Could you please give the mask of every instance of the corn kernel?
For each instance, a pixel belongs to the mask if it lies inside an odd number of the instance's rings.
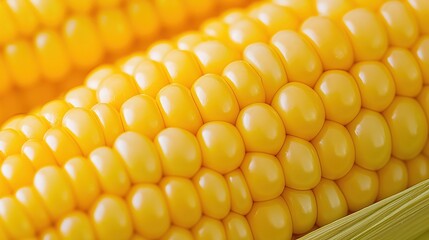
[[[1,173],[9,184],[10,187],[15,191],[22,187],[31,185],[32,180],[34,175],[34,170],[32,165],[30,161],[20,155],[10,155],[4,159],[1,165]]]
[[[31,139],[43,139],[43,137],[45,133],[48,129],[48,125],[44,120],[43,118],[33,115],[28,115],[21,120],[17,126],[19,130],[26,138]]]
[[[239,54],[231,48],[220,41],[214,40],[207,40],[209,41],[202,42],[195,46],[193,50],[194,53],[202,64],[203,73],[208,73],[221,74],[224,68],[231,62],[239,59]]]
[[[74,107],[84,108],[89,109],[97,103],[95,92],[89,88],[85,86],[80,86],[72,89],[68,91],[64,98],[65,101]]]
[[[249,224],[244,216],[241,215],[233,212],[231,212],[222,220],[223,222],[227,240],[228,239],[232,239],[241,240],[253,239],[253,237]]]
[[[218,220],[209,217],[203,216],[200,220],[192,229],[192,231],[196,240],[214,239],[225,240],[227,239],[226,236],[225,230],[223,224]]]
[[[261,23],[249,18],[245,18],[239,19],[233,23],[229,26],[229,37],[234,46],[241,52],[249,45],[253,43],[260,42],[268,42],[268,33],[264,27]]]
[[[174,176],[190,178],[195,175],[200,168],[201,168],[202,160],[200,147],[195,135],[185,130],[177,128],[167,128],[159,133],[154,140],[155,145],[160,156],[163,172],[165,176]]]
[[[161,89],[172,81],[169,76],[163,64],[150,60],[143,60],[134,68],[133,74],[135,81],[140,93],[148,95],[155,98],[157,94]]]
[[[319,183],[322,174],[321,165],[316,150],[311,143],[299,138],[291,136],[287,136],[284,142],[284,144],[277,156],[282,166],[285,179],[285,185],[288,187],[299,190],[308,190],[314,188]]]
[[[97,88],[96,93],[98,102],[111,104],[118,110],[124,102],[131,97],[137,94],[137,89],[133,80],[129,76],[122,73],[114,74],[107,77],[102,80]]]
[[[369,170],[377,170],[381,168],[390,160],[390,156],[394,146],[392,147],[392,137],[391,129],[386,121],[380,113],[364,109],[362,109],[359,114],[347,127],[351,136],[355,148],[356,158],[356,164]]]
[[[127,199],[127,203],[130,210],[132,219],[135,224],[135,230],[143,236],[149,238],[160,238],[170,227],[170,216],[168,211],[167,204],[162,192],[158,186],[150,184],[140,184],[133,187],[128,194]]]
[[[39,23],[39,18],[37,17],[35,9],[32,7],[31,3],[27,0],[8,0],[4,2],[6,2],[13,15],[15,22],[20,34],[28,36],[34,32],[37,28]],[[7,26],[5,22],[1,21],[3,23]],[[6,31],[8,30],[3,30]]]
[[[418,23],[420,30],[422,34],[427,34],[429,33],[429,29],[425,22],[427,22],[429,15],[428,16],[429,10],[429,5],[427,1],[421,0],[408,0],[407,2],[410,7],[412,8],[414,16],[417,18]]]
[[[241,215],[245,215],[251,210],[253,203],[252,197],[249,189],[241,169],[237,169],[225,175],[226,182],[227,182],[230,193],[231,199],[231,210]]]
[[[346,128],[338,123],[331,121],[326,121],[324,125],[316,137],[311,141],[316,150],[319,158],[321,171],[322,176],[327,179],[335,180],[342,177],[347,174],[355,162],[355,147],[352,138]]]
[[[395,158],[391,158],[389,162],[382,168],[377,172],[379,180],[379,193],[378,191],[377,201],[386,198],[406,189],[408,185],[408,174],[406,164],[402,161]]]
[[[202,74],[201,67],[200,69],[199,63],[195,56],[191,52],[180,50],[172,50],[166,54],[162,61],[167,71],[171,78],[171,82],[178,83],[183,85],[188,88],[191,88],[194,83]]]
[[[427,140],[428,130],[427,120],[424,112],[422,108],[415,99],[404,97],[396,97],[391,105],[383,113],[391,132],[392,140],[392,155],[399,159],[405,160],[415,158],[422,150]]]
[[[15,192],[15,197],[18,202],[22,205],[23,209],[28,216],[36,231],[40,231],[47,228],[51,224],[51,220],[46,208],[43,204],[42,200],[33,187],[23,187]]]
[[[194,226],[198,222],[202,215],[202,208],[200,200],[197,192],[191,181],[191,180],[183,178],[177,177],[164,177],[159,184],[161,189],[162,190],[167,201],[167,205],[169,210],[172,223],[180,227],[187,228]]]
[[[270,37],[279,31],[289,29],[293,30],[298,29],[299,21],[293,12],[288,9],[272,3],[263,2],[263,3],[252,6],[249,12],[249,16],[260,21],[260,22],[264,24]]]
[[[196,174],[193,178],[193,181],[195,188],[199,195],[201,202],[203,215],[217,219],[221,219],[225,217],[230,211],[230,197],[227,184],[223,176],[215,171],[205,168],[201,168]]]
[[[93,227],[95,231],[96,238],[101,239],[113,239],[122,240],[129,239],[133,233],[133,229],[131,215],[124,199],[113,195],[103,194],[99,198],[93,205],[89,213],[90,220]]]
[[[64,128],[60,127],[55,127],[48,130],[45,134],[43,139],[49,148],[53,153],[58,164],[61,166],[69,159],[73,157],[80,156],[82,155],[81,151],[78,144],[74,141],[72,137]]]
[[[272,155],[261,153],[247,153],[240,167],[242,171],[248,185],[251,194],[254,201],[264,201],[273,199],[279,196],[282,192],[285,186],[285,178],[283,172],[282,167],[278,159]]]
[[[42,107],[39,114],[52,126],[59,126],[61,123],[63,117],[68,110],[69,110],[70,106],[68,103],[62,100],[53,100]]]
[[[422,74],[423,82],[425,85],[429,85],[429,36],[422,36],[417,42],[414,46],[413,48],[413,52],[414,56],[418,63]]]
[[[231,124],[224,122],[209,122],[202,126],[198,131],[197,135],[196,135],[201,148],[203,160],[203,166],[224,174],[236,169],[240,166],[245,154],[245,146],[238,130]]]
[[[160,17],[156,14],[156,10],[154,5],[152,1],[146,0],[141,1],[139,0],[132,0],[126,2],[126,15],[128,16],[130,24],[134,33],[138,38],[145,39],[151,39],[158,35],[161,29]]]
[[[0,153],[1,153],[5,156],[7,156],[20,153],[21,148],[24,143],[26,140],[24,136],[19,132],[15,130],[11,129],[7,129],[0,131]]]
[[[121,119],[120,115],[117,110],[110,105],[101,103],[95,105],[90,109],[94,112],[98,119],[105,139],[104,139],[107,146],[112,146],[115,140],[120,134],[124,132],[124,128]]]
[[[49,27],[55,27],[61,24],[65,16],[66,12],[66,7],[64,2],[62,1],[48,0],[29,0],[35,9],[40,19],[42,24]]]
[[[0,45],[3,45],[16,38],[17,34],[17,26],[12,14],[8,8],[6,1],[2,1],[0,4],[0,22],[2,22],[2,31],[0,31]]]
[[[338,219],[347,215],[348,209],[347,203],[345,198],[338,186],[334,181],[322,178],[318,185],[313,189],[314,195],[316,200],[317,212],[317,217],[316,224],[320,227],[332,222]]]
[[[290,188],[285,188],[282,194],[282,196],[289,208],[293,225],[293,234],[300,234],[308,232],[314,225],[316,221],[317,215],[317,209],[316,200],[314,194],[311,190],[305,190],[303,191]]]
[[[193,85],[191,89],[191,94],[204,122],[219,121],[230,122],[228,123],[234,124],[237,118],[239,111],[239,105],[232,91],[224,79],[220,76],[213,74],[206,74],[198,79]]]
[[[34,232],[35,230],[30,220],[24,211],[22,207],[16,199],[12,197],[4,197],[0,199],[0,221],[12,238],[25,238],[29,237],[34,236]]]
[[[310,140],[315,137],[322,127],[325,120],[325,112],[322,101],[315,91],[306,85],[297,82],[293,82],[284,85],[283,87],[279,89],[274,97],[271,105],[279,114],[282,119],[285,126],[286,133],[299,137],[305,140]]]
[[[70,213],[65,217],[59,221],[58,226],[58,231],[62,239],[66,240],[79,239],[95,239],[95,234],[88,216],[85,212],[75,211]]]
[[[340,19],[344,16],[343,15],[350,11],[353,7],[353,5],[352,1],[344,0],[316,0],[316,3],[315,3],[318,14],[318,15],[323,16],[329,17],[335,20]]]
[[[194,238],[190,230],[189,230],[185,228],[175,226],[171,226],[169,230],[167,232],[161,239],[164,240],[193,240]]]
[[[428,179],[429,175],[429,159],[425,156],[420,154],[414,158],[405,162],[407,166],[408,174],[408,187],[412,186],[426,179]]]
[[[115,141],[113,147],[115,151],[119,153],[124,163],[131,180],[134,184],[139,183],[147,182],[148,183],[155,183],[159,181],[162,175],[161,166],[161,162],[159,158],[158,154],[154,145],[148,138],[136,133],[132,132],[125,132],[118,137]],[[141,160],[141,156],[145,156],[145,158]]]

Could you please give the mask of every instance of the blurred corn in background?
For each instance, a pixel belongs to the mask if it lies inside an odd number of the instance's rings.
[[[26,112],[56,97],[63,92],[82,83],[85,75],[93,68],[102,63],[111,62],[124,54],[143,49],[155,40],[166,37],[179,32],[197,27],[201,21],[226,9],[236,7],[243,7],[251,1],[245,0],[207,0],[203,1],[187,0],[33,0],[9,0],[0,2],[0,20],[1,24],[0,37],[0,122],[4,121],[13,114]]]
[[[67,91],[61,98],[49,102],[30,114],[15,116],[7,121],[0,132],[0,232],[4,238],[128,239],[289,239],[311,233],[306,237],[341,236],[341,227],[325,232],[312,231],[338,220],[334,226],[363,226],[365,231],[344,232],[342,236],[377,237],[393,227],[407,237],[415,237],[428,228],[426,215],[417,214],[427,212],[429,167],[428,117],[429,113],[429,30],[425,24],[429,17],[429,4],[424,0],[394,1],[327,1],[277,0],[256,3],[250,6],[226,11],[202,24],[198,31],[184,32],[153,44],[145,52],[136,52],[113,63],[99,65],[85,77],[85,83]],[[402,219],[391,225],[383,216]]]

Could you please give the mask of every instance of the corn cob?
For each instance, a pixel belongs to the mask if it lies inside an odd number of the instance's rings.
[[[86,77],[85,84],[69,91],[64,98],[50,102],[32,115],[19,116],[7,122],[0,133],[0,157],[2,161],[0,179],[0,235],[6,238],[38,238],[101,239],[286,239],[306,233],[368,206],[429,178],[428,105],[428,32],[423,25],[429,9],[423,0],[380,2],[376,7],[357,1],[340,13],[323,13],[321,9],[339,9],[322,0],[310,8],[301,7],[296,1],[278,1],[253,5],[247,10],[234,10],[204,24],[200,31],[182,35],[176,39],[153,45],[145,54],[136,54],[113,65],[102,65]],[[397,12],[403,13],[407,21],[398,21]],[[312,9],[323,16],[310,17]]]
[[[238,7],[248,4],[247,0],[196,1],[192,0],[132,0],[128,1],[114,0],[92,0],[88,1],[72,0],[9,0],[0,2],[0,20],[2,24],[0,34],[0,98],[1,106],[14,106],[0,109],[0,123],[13,114],[26,112],[55,98],[59,93],[81,84],[87,72],[94,67],[104,62],[110,62],[127,53],[146,46],[156,39],[168,36],[190,28],[195,28],[201,20],[205,19],[227,8]],[[22,65],[26,70],[22,72]]]

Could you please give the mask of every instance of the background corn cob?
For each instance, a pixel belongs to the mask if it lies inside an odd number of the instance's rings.
[[[104,62],[110,62],[118,57],[135,50],[144,48],[156,39],[163,38],[187,29],[195,28],[202,20],[231,7],[241,7],[251,2],[246,0],[223,0],[219,1],[209,0],[204,1],[186,0],[87,0],[9,0],[0,2],[0,20],[1,24],[0,39],[0,103],[2,107],[0,111],[0,123],[15,113],[24,113],[35,107],[55,98],[60,93],[82,83],[85,76],[90,69]]]
[[[63,99],[50,102],[32,115],[19,116],[9,121],[0,133],[1,175],[0,223],[4,238],[43,237],[122,239],[141,238],[285,239],[311,231],[314,226],[322,226],[429,178],[428,141],[428,80],[425,70],[428,63],[427,31],[418,25],[425,22],[426,14],[415,14],[429,11],[420,1],[381,3],[372,10],[352,9],[341,19],[332,15],[307,18],[311,14],[291,1],[280,1],[252,6],[247,10],[236,10],[203,25],[200,32],[185,34],[176,39],[153,45],[145,54],[136,54],[113,65],[103,65],[86,77],[85,85],[70,90]],[[405,13],[399,20],[394,18],[397,11]]]

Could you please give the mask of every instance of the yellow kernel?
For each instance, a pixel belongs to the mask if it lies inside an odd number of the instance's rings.
[[[96,94],[95,96],[95,91],[85,86],[79,86],[69,90],[66,94],[64,98],[65,101],[74,107],[84,108],[89,109],[97,103]]]
[[[3,52],[6,65],[8,68],[11,76],[17,86],[23,88],[32,86],[37,83],[40,79],[40,75],[38,63],[34,50],[30,43],[24,40],[20,40],[6,45]],[[22,70],[22,66],[25,66],[25,71]]]
[[[266,42],[270,39],[267,31],[264,26],[264,25],[257,21],[247,17],[244,18],[239,19],[233,23],[229,26],[229,36],[232,42],[239,51],[241,52],[249,45],[253,43],[260,42]]]
[[[301,35],[294,31],[286,30],[277,32],[271,39],[271,43],[280,56],[288,76],[288,80],[291,82],[301,82],[313,88],[314,85],[322,73],[322,63],[317,53],[306,39]]]
[[[358,8],[347,13],[342,19],[342,23],[353,46],[355,61],[381,60],[389,45],[387,33],[382,23],[372,11],[362,8]]]
[[[81,157],[76,157],[67,161],[63,167],[71,184],[72,189],[75,194],[76,199],[76,203],[79,208],[83,210],[88,210],[99,195],[101,191],[100,188],[100,184],[97,176],[95,170],[91,164],[88,159]]]
[[[354,4],[358,7],[365,8],[374,11],[378,10],[380,7],[385,1],[383,0],[353,0]]]
[[[9,42],[15,38],[18,34],[18,30],[17,23],[14,21],[12,13],[10,11],[6,1],[2,1],[1,3],[0,1],[0,21],[2,24],[2,31],[0,31],[0,45],[3,45]]]
[[[265,102],[265,91],[262,82],[261,78],[253,67],[250,66],[247,62],[240,60],[231,63],[226,66],[224,70],[222,75],[225,81],[233,91],[239,105],[240,110],[241,109],[253,103],[260,103]]]
[[[220,18],[221,20],[222,21],[229,25],[231,25],[234,23],[247,18],[247,15],[242,11],[239,10],[241,9],[231,9],[229,10],[224,10],[226,11],[222,13]]]
[[[346,0],[316,0],[315,2],[318,15],[328,17],[334,20],[336,20],[340,19],[353,8],[353,4],[352,1]]]
[[[352,121],[359,112],[361,105],[361,98],[358,87],[353,77],[348,72],[337,70],[332,70],[324,72],[316,84],[314,89],[321,99],[324,105],[327,120],[332,120],[344,125]]]
[[[209,122],[204,125],[198,130],[197,137],[201,148],[203,160],[203,166],[207,167],[220,173],[224,174],[236,169],[240,166],[245,154],[245,146],[238,130],[231,124],[223,122]]]
[[[406,189],[408,185],[408,175],[407,168],[406,164],[402,161],[395,158],[391,158],[389,162],[382,168],[377,172],[379,181],[379,190],[377,200],[378,201],[391,196],[402,191]]]
[[[70,107],[68,103],[66,101],[60,100],[54,100],[46,104],[41,108],[40,113],[41,116],[48,121],[51,126],[59,126],[61,123],[63,117]]]
[[[429,4],[427,1],[423,0],[407,0],[408,5],[412,8],[413,12],[413,14],[417,19],[420,30],[422,34],[428,34],[429,32],[429,27],[426,23],[428,22],[429,18]]]
[[[334,181],[322,178],[320,182],[313,190],[315,196],[317,208],[317,216],[316,225],[320,227],[330,223],[347,215],[348,211],[348,208],[346,200],[343,194],[337,185]]]
[[[167,53],[176,48],[174,44],[172,42],[164,40],[165,41],[161,41],[157,42],[149,47],[147,51],[147,55],[150,59],[154,61],[161,62],[166,55]]]
[[[0,199],[0,221],[4,227],[11,236],[13,238],[18,239],[34,237],[35,233],[34,227],[32,223],[24,211],[24,210],[20,204],[15,198],[8,196],[9,197],[4,197]]]
[[[58,222],[57,228],[60,235],[62,239],[66,240],[81,239],[95,239],[95,234],[89,218],[87,214],[83,212],[79,211],[75,211],[70,213]]]
[[[231,210],[241,215],[246,215],[251,209],[253,204],[253,200],[242,172],[240,169],[237,169],[225,175],[225,178],[230,192],[231,200]]]
[[[205,240],[209,239],[216,240],[226,240],[226,234],[225,229],[221,221],[205,216],[203,216],[199,221],[192,229],[192,231],[196,240]]]
[[[298,25],[299,25],[299,21],[295,15],[292,11],[288,9],[272,3],[263,2],[263,3],[251,7],[249,14],[249,16],[260,21],[260,22],[264,24],[270,37],[279,31],[288,29],[292,30],[297,29]]]
[[[286,7],[290,9],[301,19],[307,19],[308,17],[316,15],[316,11],[315,4],[310,0],[274,0],[273,2],[281,6],[282,6]]]
[[[200,67],[197,59],[193,53],[187,51],[179,50],[174,49],[167,53],[162,60],[163,64],[164,64],[167,71],[171,78],[171,82],[181,84],[187,88],[191,88],[195,81],[202,75],[202,71]]]
[[[10,129],[7,129],[0,131],[0,153],[1,153],[5,156],[7,156],[20,153],[22,145],[23,145],[26,140],[26,138],[19,132],[15,130]]]
[[[51,224],[51,220],[46,208],[43,204],[42,200],[33,187],[23,187],[15,192],[15,198],[21,205],[31,221],[36,231],[40,231],[46,228]]]
[[[335,180],[344,176],[352,167],[355,161],[355,149],[354,144],[350,135],[346,128],[341,124],[331,121],[326,121],[323,127],[316,137],[311,141],[316,150],[319,157],[322,176],[327,179]]]
[[[429,36],[422,36],[417,42],[414,46],[412,52],[420,67],[420,68],[422,75],[423,81],[425,85],[429,85]]]
[[[34,8],[31,5],[30,1],[26,0],[8,0],[5,1],[7,5],[11,11],[15,20],[16,25],[19,32],[24,35],[29,36],[35,31],[39,23],[39,19]],[[7,28],[8,23],[6,21],[2,21],[2,30],[7,34],[8,29]],[[0,15],[2,14],[4,13],[0,13]]]
[[[149,183],[155,183],[160,180],[162,175],[161,164],[156,148],[149,138],[134,132],[125,132],[116,139],[113,146],[114,150],[119,153],[128,172],[131,182],[135,184],[144,182]]]
[[[121,106],[125,101],[133,96],[137,95],[137,89],[134,82],[128,75],[122,74],[114,74],[103,79],[96,91],[98,102],[112,104],[116,109],[120,109]]]
[[[416,40],[419,34],[419,27],[417,22],[415,18],[404,3],[399,1],[388,1],[383,4],[379,10],[379,13],[387,30],[388,35],[389,39],[390,45],[397,47],[402,47],[407,48],[411,46]]]
[[[155,38],[160,33],[161,27],[161,21],[159,17],[156,12],[155,6],[154,6],[152,1],[146,0],[140,1],[142,0],[132,0],[126,2],[126,8],[125,6],[126,15],[129,19],[130,24],[135,35],[139,38],[143,40],[151,40]]]
[[[347,127],[354,144],[356,155],[356,164],[369,170],[377,170],[381,168],[389,161],[392,150],[392,143],[391,130],[386,121],[380,113],[365,109],[362,109],[359,114]]]
[[[106,145],[108,146],[112,146],[115,140],[120,134],[124,132],[123,121],[122,123],[121,117],[117,110],[109,104],[99,103],[95,105],[90,109],[94,112],[98,119],[104,136]]]
[[[171,226],[169,230],[167,232],[161,239],[164,240],[193,240],[194,238],[194,237],[189,229],[175,226]]]
[[[176,42],[177,46],[177,48],[181,50],[192,51],[193,48],[200,43],[207,40],[209,36],[207,36],[202,33],[198,31],[188,31],[186,32],[178,35]],[[187,0],[190,1],[194,1],[196,5],[197,4],[198,4],[202,1],[194,0]]]
[[[285,179],[282,167],[278,159],[274,156],[262,153],[247,153],[241,165],[241,169],[248,185],[251,194],[254,201],[264,201],[273,199],[279,196],[282,192],[285,186]]]
[[[143,60],[136,66],[132,74],[135,80],[135,82],[140,93],[148,95],[155,98],[157,94],[164,86],[168,85],[171,80],[163,64],[150,60]]]
[[[142,95],[137,95],[130,98],[121,106],[120,113],[121,120],[125,131],[133,131],[139,133],[152,139],[163,129],[165,128],[164,121],[161,114],[160,110],[157,105],[153,98],[145,94],[140,94]]]
[[[319,162],[319,158],[315,149],[311,143],[299,138],[291,136],[287,136],[284,142],[284,144],[277,156],[281,164],[285,179],[285,186],[298,190],[308,190],[314,188],[319,183],[322,174],[321,165]],[[323,163],[321,159],[321,163]]]
[[[227,23],[224,22],[217,19],[210,19],[208,20],[202,24],[201,29],[202,32],[209,37],[212,38],[216,39],[222,42],[230,44],[230,40],[228,31],[229,27]]]
[[[76,66],[79,68],[88,69],[97,65],[101,61],[104,56],[105,50],[103,46],[99,35],[96,27],[93,21],[90,16],[82,15],[77,15],[69,17],[63,26],[62,33],[69,55],[74,66]]]
[[[128,239],[132,236],[133,230],[133,225],[130,212],[124,199],[117,196],[112,195],[104,194],[94,203],[89,213],[90,220],[95,231],[96,238],[101,239],[111,239],[124,240]]]
[[[177,128],[167,128],[159,133],[154,140],[155,145],[160,156],[163,172],[165,176],[174,176],[190,178],[201,168],[202,160],[200,147],[196,137],[191,133],[183,129]]]
[[[183,86],[179,84],[170,84],[161,89],[156,98],[156,101],[161,112],[166,127],[175,127],[182,128],[195,134],[203,123],[200,113],[199,113],[196,105],[192,98],[190,90]]]
[[[193,50],[194,54],[196,55],[200,62],[202,67],[203,73],[208,73],[221,74],[226,66],[231,62],[239,59],[239,53],[235,50],[226,45],[222,42],[217,40],[209,40],[199,43]]]
[[[349,211],[353,212],[357,211],[374,203],[377,197],[379,189],[379,182],[378,178],[377,173],[373,171],[367,170],[356,165],[354,165],[352,169],[342,178],[337,181],[338,186],[344,195],[348,205]]]
[[[33,184],[37,192],[42,199],[52,219],[55,221],[59,219],[66,214],[71,211],[75,208],[75,197],[72,191],[72,188],[69,182],[65,173],[59,167],[53,166],[48,166],[39,170],[34,177]]]
[[[420,105],[415,99],[404,97],[396,97],[388,108],[383,113],[391,132],[392,140],[392,155],[399,159],[405,160],[415,158],[423,149],[428,137],[428,123],[424,111]]]
[[[323,66],[325,70],[331,70],[336,69],[341,70],[345,70],[349,69],[353,62],[354,55],[353,54],[352,46],[345,32],[330,19],[322,16],[308,18],[301,26],[301,31],[309,40],[320,56]],[[335,38],[335,42],[331,41]]]
[[[1,165],[1,173],[4,177],[7,182],[8,182],[11,189],[15,191],[22,187],[31,185],[33,178],[35,172],[32,165],[30,161],[20,155],[10,155],[4,159]]]
[[[237,118],[239,111],[239,106],[233,92],[226,82],[223,77],[213,74],[206,74],[198,79],[193,85],[191,89],[191,94],[204,122],[219,121],[230,122],[228,123],[234,124]]]
[[[302,191],[286,187],[282,194],[282,196],[289,208],[292,220],[293,226],[293,234],[301,234],[309,232],[312,229],[316,222],[317,216],[317,208],[315,196],[311,190],[306,190]]]
[[[97,119],[94,113],[88,110],[81,108],[71,108],[64,116],[62,122],[62,126],[71,133],[72,136],[81,149],[83,154],[86,156],[94,149],[105,144],[103,132]]]
[[[217,219],[221,219],[225,217],[230,211],[231,202],[230,201],[230,196],[227,184],[223,176],[215,171],[205,168],[201,168],[196,174],[193,178],[193,181],[195,188],[199,195],[201,202],[203,215]]]
[[[56,27],[60,25],[62,23],[66,13],[66,8],[65,3],[64,1],[48,0],[29,0],[35,9],[41,22],[44,26],[52,27]]]
[[[232,212],[231,212],[222,220],[223,222],[225,231],[227,239],[245,240],[252,239],[253,239],[253,235],[248,222],[246,218],[242,215]]]
[[[96,23],[99,30],[102,41],[104,46],[108,52],[120,52],[126,49],[131,45],[134,38],[132,29],[128,20],[124,12],[119,8],[107,8],[99,10],[96,16]]]
[[[60,127],[55,127],[50,129],[45,133],[44,137],[44,141],[53,153],[58,164],[61,166],[68,160],[73,157],[82,155],[81,151],[78,144],[74,141],[72,137],[64,128]]]
[[[265,100],[266,103],[271,103],[273,98],[276,93],[281,87],[287,83],[287,76],[285,70],[279,57],[271,46],[264,43],[255,43],[250,45],[244,50],[243,55],[243,60],[247,61],[256,71],[261,77],[262,83],[264,87],[266,99]]]
[[[407,167],[408,175],[408,187],[410,187],[429,178],[429,159],[425,156],[420,154],[414,158],[405,162]]]
[[[19,123],[17,127],[19,128],[19,130],[26,138],[31,139],[43,139],[43,137],[45,133],[48,129],[48,125],[44,120],[43,118],[33,115],[28,115],[23,118]]]
[[[399,48],[390,48],[383,59],[383,63],[387,66],[391,73],[393,77],[396,87],[396,95],[404,96],[409,97],[415,97],[420,91],[422,87],[423,83],[422,75],[419,67],[418,63],[411,53],[407,49]]]
[[[293,82],[287,84],[281,88],[279,90],[274,97],[272,103],[273,108],[277,111],[282,119],[285,126],[286,133],[299,137],[305,140],[310,140],[315,137],[322,127],[325,120],[325,112],[322,100],[320,98],[315,91],[306,85],[297,82]]]
[[[261,202],[256,202],[253,206],[251,212],[246,216],[252,230],[254,239],[258,240],[267,239],[277,240],[286,239],[291,239],[293,230],[291,214],[288,207],[286,203],[281,196],[272,200]]]
[[[264,103],[254,103],[241,110],[236,123],[236,126],[242,137],[247,151],[252,152],[260,152],[275,155],[279,152],[283,144],[286,135],[283,123],[279,115],[271,106]]]
[[[358,62],[351,68],[350,72],[354,78],[359,88],[362,102],[362,107],[375,111],[379,112],[385,110],[390,104],[393,100],[396,90],[395,84],[391,74],[385,65],[379,62],[374,61]]]
[[[100,85],[100,84],[104,79],[113,75],[120,72],[120,70],[117,66],[105,64],[103,64],[97,67],[88,74],[85,79],[85,86],[92,90],[97,90],[97,89]]]
[[[35,53],[37,58],[40,65],[41,73],[46,79],[50,81],[55,82],[61,81],[64,76],[70,71],[71,65],[70,59],[66,51],[66,47],[58,32],[50,30],[40,31],[35,37],[34,42]]]
[[[133,186],[133,187],[128,194],[127,199],[127,203],[130,210],[132,219],[133,219],[135,230],[144,237],[151,238],[149,239],[159,238],[166,233],[170,226],[170,216],[168,211],[167,204],[162,192],[158,186],[150,184],[141,184]]]
[[[172,223],[180,227],[189,228],[193,226],[198,222],[202,215],[202,209],[200,200],[197,192],[190,179],[175,177],[164,177],[161,181],[159,185],[164,194],[166,198]]]
[[[114,194],[120,196],[124,196],[128,191],[131,185],[129,176],[122,160],[118,153],[111,149],[107,147],[100,147],[91,152],[88,158],[91,162],[94,168],[100,183],[103,192],[110,194]]]
[[[39,234],[39,238],[42,240],[61,240],[59,232],[56,229],[52,228],[47,228]]]

